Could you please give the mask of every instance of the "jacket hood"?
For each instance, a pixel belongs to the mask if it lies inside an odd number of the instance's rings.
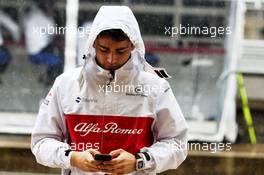
[[[108,70],[103,70],[95,63],[94,59],[96,55],[95,50],[93,44],[98,35],[102,31],[112,29],[121,29],[128,36],[130,40],[133,44],[135,48],[131,54],[132,59],[131,62],[137,70],[143,70],[151,73],[156,74],[153,67],[146,62],[145,57],[145,47],[141,35],[138,23],[134,15],[129,7],[125,6],[102,6],[95,17],[93,23],[91,27],[89,36],[88,41],[88,48],[86,58],[84,65],[84,70],[85,70],[84,74],[88,71],[89,76],[101,74],[105,74]],[[131,66],[125,66],[131,64],[129,63],[120,68],[120,69],[115,72],[121,72]],[[83,78],[82,74],[79,78],[81,86],[83,83]]]
[[[130,8],[126,6],[102,6],[99,10],[93,22],[90,32],[88,40],[88,58],[90,57],[94,57],[95,53],[93,46],[93,44],[96,38],[101,31],[112,29],[121,29],[129,38],[135,47],[135,51],[138,52],[139,56],[143,59],[144,59],[145,53],[145,48],[141,35],[140,31],[139,26],[135,17]]]

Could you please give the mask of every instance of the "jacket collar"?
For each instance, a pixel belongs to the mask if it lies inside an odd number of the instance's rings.
[[[112,76],[109,70],[106,70],[101,67],[97,64],[95,59],[95,55],[94,55],[87,60],[87,62],[83,68],[81,77],[86,81],[95,81],[98,83],[103,84],[107,84],[112,77]],[[120,82],[126,83],[131,77],[135,76],[137,72],[141,69],[140,65],[140,61],[138,57],[137,52],[132,51],[131,56],[131,58],[121,67],[114,72],[114,79],[111,81],[118,83],[122,83]]]

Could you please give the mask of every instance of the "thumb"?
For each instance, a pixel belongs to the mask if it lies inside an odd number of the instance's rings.
[[[110,152],[110,155],[112,155],[112,157],[116,157],[120,155],[123,151],[123,149],[116,149],[118,150],[114,150]]]
[[[90,149],[88,150],[89,152],[90,153],[93,155],[93,158],[95,154],[100,154],[100,152],[94,149]]]

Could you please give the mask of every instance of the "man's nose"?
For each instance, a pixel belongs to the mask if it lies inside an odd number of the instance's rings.
[[[107,62],[111,64],[113,64],[115,61],[115,57],[114,53],[109,53],[107,57]]]

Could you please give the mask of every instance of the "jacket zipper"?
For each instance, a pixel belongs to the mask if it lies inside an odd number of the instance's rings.
[[[110,76],[110,77],[106,84],[108,87],[114,79],[115,77],[115,72],[116,71],[112,70],[109,72]]]
[[[110,87],[111,82],[114,80],[115,76],[115,71],[111,71],[109,72],[110,76],[109,80],[106,81],[106,84],[104,92],[104,103],[106,106],[106,93],[107,93],[106,89],[109,85]],[[101,146],[100,150],[101,148],[100,152],[102,152],[103,144],[103,133],[102,131],[101,138]],[[103,110],[103,116],[102,123],[101,123],[104,130],[104,121],[105,115],[104,117],[105,111],[106,110]],[[106,108],[102,108],[104,109]]]

